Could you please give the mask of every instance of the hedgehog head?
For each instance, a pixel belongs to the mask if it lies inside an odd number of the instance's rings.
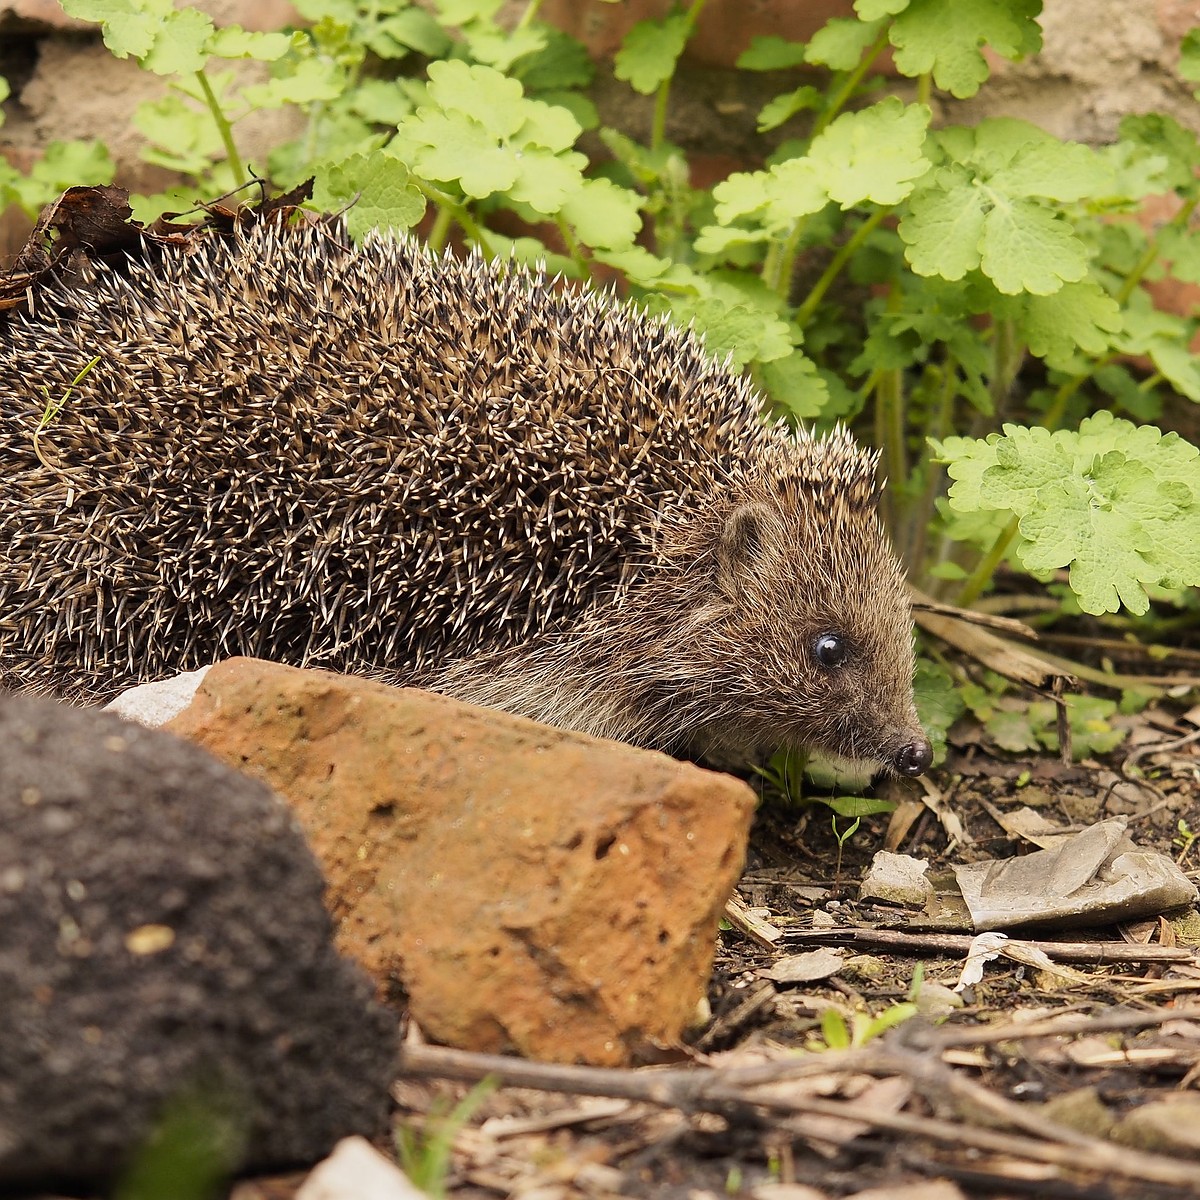
[[[760,752],[789,743],[817,749],[846,759],[875,762],[905,775],[920,775],[933,757],[913,704],[912,612],[901,565],[889,545],[877,513],[876,457],[860,449],[844,431],[825,439],[778,440],[756,461],[754,473],[735,487],[706,523],[707,548],[687,567],[698,584],[693,605],[680,630],[684,643],[668,638],[666,654],[688,664],[708,663],[709,679],[690,682],[709,693],[695,705],[719,716],[702,722],[693,741],[709,751]]]

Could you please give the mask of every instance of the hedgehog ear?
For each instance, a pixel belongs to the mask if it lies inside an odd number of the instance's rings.
[[[723,590],[730,594],[736,594],[747,575],[753,572],[762,555],[764,534],[773,516],[767,505],[753,502],[737,505],[726,518],[717,546],[718,579]]]

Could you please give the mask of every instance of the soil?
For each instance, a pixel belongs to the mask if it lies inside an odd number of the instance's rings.
[[[424,1046],[410,1029],[405,1070],[395,1084],[395,1128],[418,1138],[453,1137],[446,1193],[463,1199],[503,1196],[803,1200],[860,1195],[931,1200],[1035,1197],[1148,1199],[1200,1195],[1200,999],[1200,961],[1194,912],[1127,926],[1033,934],[1048,959],[995,959],[959,994],[961,1008],[936,1011],[961,974],[970,930],[951,931],[915,910],[862,903],[856,884],[877,850],[886,847],[929,859],[935,868],[1030,850],[1004,827],[1025,806],[1063,827],[1080,827],[1120,812],[1139,846],[1170,855],[1196,880],[1200,851],[1180,830],[1200,829],[1200,750],[1196,737],[1163,751],[1129,749],[1170,742],[1196,726],[1154,706],[1128,722],[1129,739],[1106,760],[1065,766],[1052,756],[1014,758],[988,750],[980,731],[969,729],[925,784],[895,784],[896,814],[865,820],[839,850],[826,806],[764,804],[738,896],[783,933],[770,950],[734,928],[721,931],[710,992],[711,1015],[687,1046],[663,1050],[663,1065],[622,1072],[487,1060]],[[917,975],[930,1010],[849,1049],[828,1048],[829,1012],[886,1014],[909,997]],[[780,983],[763,977],[774,962],[821,946],[843,948],[841,966],[818,982]],[[504,1077],[462,1124],[444,1117],[468,1084],[500,1066]],[[282,1200],[293,1195],[302,1175],[240,1181],[235,1200]],[[954,845],[934,810],[938,803],[964,826]]]

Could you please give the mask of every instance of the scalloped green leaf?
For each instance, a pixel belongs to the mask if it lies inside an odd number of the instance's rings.
[[[868,200],[881,205],[896,205],[910,194],[917,179],[926,173],[930,164],[922,151],[931,111],[924,105],[906,105],[896,97],[889,97],[869,108],[841,115],[814,139],[807,157],[817,182],[823,185],[829,196],[845,209]]]
[[[894,61],[899,72],[910,77],[930,73],[936,85],[960,99],[974,96],[990,71],[981,49],[985,44],[1002,57],[1016,59],[1041,49],[1041,30],[1034,19],[1041,10],[1041,0],[912,0],[896,17],[888,36],[895,48]]]
[[[659,21],[640,21],[632,27],[614,58],[614,74],[641,94],[653,94],[663,82],[671,77],[689,36],[690,24],[684,13],[674,13]]]

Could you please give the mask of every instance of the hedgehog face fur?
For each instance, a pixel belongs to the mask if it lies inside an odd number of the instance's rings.
[[[697,338],[588,291],[569,292],[522,268],[432,256],[418,246],[376,238],[356,250],[330,226],[259,226],[239,237],[165,249],[160,263],[89,268],[84,277],[40,291],[32,309],[0,330],[0,683],[90,700],[234,653],[357,672],[420,685],[571,728],[672,750],[755,752],[793,742],[919,774],[931,758],[912,703],[911,615],[902,576],[875,514],[875,461],[842,432],[820,441],[762,424],[750,385],[707,358]],[[54,423],[38,432],[47,397],[68,397]],[[98,362],[74,388],[70,384],[94,355]]]

